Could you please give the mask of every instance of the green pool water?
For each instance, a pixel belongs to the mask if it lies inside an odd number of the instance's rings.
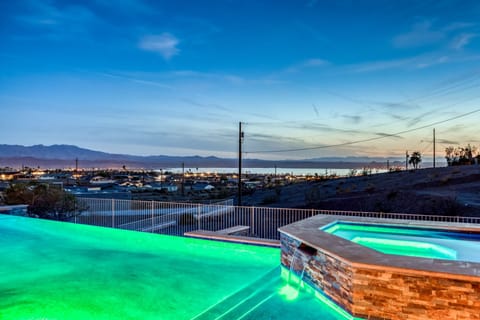
[[[480,254],[478,250],[480,242],[480,234],[471,232],[467,232],[439,229],[431,229],[423,227],[392,225],[370,224],[347,222],[336,222],[321,229],[335,235],[386,254],[390,254],[448,260],[460,260],[465,261],[480,262]]]
[[[279,249],[135,232],[10,216],[0,215],[0,320],[43,319],[227,319],[347,319],[351,317],[332,305],[318,293],[296,281],[291,280],[287,270],[280,268]]]

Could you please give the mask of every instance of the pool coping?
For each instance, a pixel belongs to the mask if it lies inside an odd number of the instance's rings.
[[[475,262],[457,261],[425,258],[385,254],[331,234],[321,230],[321,228],[337,221],[378,224],[385,224],[406,226],[425,227],[436,229],[442,229],[480,232],[480,226],[472,224],[434,222],[426,221],[406,220],[343,216],[325,216],[321,215],[307,219],[279,228],[280,232],[285,234],[292,238],[308,245],[315,249],[324,251],[333,256],[340,261],[348,263],[354,267],[358,267],[377,270],[407,271],[412,274],[419,275],[433,275],[443,278],[465,280],[475,282],[480,282],[480,263]]]
[[[195,231],[185,232],[183,236],[189,237],[221,241],[246,244],[269,247],[280,248],[280,241],[278,240],[265,239],[261,238],[243,236],[222,234],[217,232],[204,230],[199,230]]]

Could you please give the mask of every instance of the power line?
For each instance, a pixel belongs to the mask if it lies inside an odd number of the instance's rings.
[[[248,151],[244,153],[256,154],[263,153],[280,153],[287,152],[306,151],[310,150],[323,149],[337,147],[351,145],[360,143],[373,141],[395,136],[423,129],[454,120],[470,115],[475,113],[480,112],[480,108],[454,117],[452,117],[444,120],[438,121],[425,125],[411,129],[406,130],[395,133],[382,135],[382,136],[365,139],[336,144],[311,147],[291,149],[274,150],[258,151]]]

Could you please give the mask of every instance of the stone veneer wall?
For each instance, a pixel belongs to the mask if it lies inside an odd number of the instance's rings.
[[[286,268],[291,268],[299,275],[304,271],[303,279],[311,285],[319,289],[335,302],[354,316],[368,319],[415,320],[434,319],[449,320],[480,320],[480,280],[474,281],[455,279],[449,279],[441,274],[433,272],[417,272],[408,269],[402,270],[387,267],[383,268],[353,265],[325,252],[315,250],[281,233],[282,263]]]
[[[382,270],[377,270],[365,268],[354,268],[353,288],[354,296],[353,313],[357,316],[366,318],[370,315],[377,314],[386,319],[407,319],[412,320],[431,319],[480,320],[480,283],[466,280],[450,279],[440,276],[434,272],[427,274],[415,274],[408,270],[402,272],[386,268]]]

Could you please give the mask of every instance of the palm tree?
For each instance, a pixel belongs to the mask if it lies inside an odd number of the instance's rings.
[[[417,169],[419,164],[422,160],[421,157],[421,153],[419,151],[414,151],[410,157],[408,162],[413,166],[415,170]]]

